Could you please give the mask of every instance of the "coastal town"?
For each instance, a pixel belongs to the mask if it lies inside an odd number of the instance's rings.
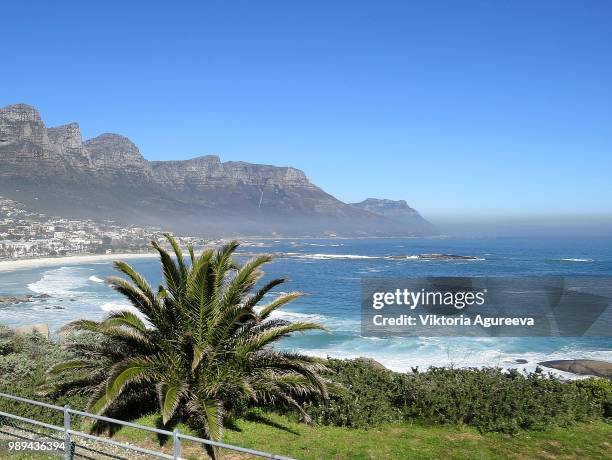
[[[150,251],[150,241],[163,239],[162,229],[140,226],[125,226],[109,220],[103,221],[69,219],[55,216],[51,216],[34,211],[15,201],[0,196],[0,260],[9,260],[89,254],[145,253]],[[192,244],[199,245],[206,243],[201,239],[189,237],[176,237],[182,245]]]

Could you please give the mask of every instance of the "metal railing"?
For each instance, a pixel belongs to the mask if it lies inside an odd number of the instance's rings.
[[[62,412],[64,420],[63,427],[0,411],[0,418],[4,417],[63,433],[65,460],[72,460],[74,456],[75,445],[73,438],[78,437],[145,454],[159,458],[175,460],[181,460],[182,440],[193,442],[218,448],[230,450],[254,456],[278,460],[292,460],[291,458],[205,439],[184,434],[177,429],[170,431],[146,426],[72,409],[67,405],[63,407],[24,398],[0,392],[0,398],[37,406]],[[78,431],[72,430],[72,415],[80,416],[109,423],[137,429],[169,437],[173,439],[173,451],[172,455],[117,441],[112,439]]]

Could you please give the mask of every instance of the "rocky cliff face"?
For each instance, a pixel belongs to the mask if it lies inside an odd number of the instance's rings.
[[[18,176],[30,177],[71,176],[76,172],[91,172],[91,162],[81,136],[79,125],[74,123],[47,129],[38,112],[35,108],[24,104],[17,104],[0,109],[0,160],[2,164],[0,175],[5,177]]]
[[[279,167],[264,165],[258,165],[241,162],[221,162],[218,156],[210,155],[183,161],[162,161],[152,162],[153,170],[156,181],[168,187],[175,188],[191,187],[202,189],[220,186],[225,186],[229,183],[257,186],[291,186],[314,187],[308,180],[302,171],[289,167]]]
[[[204,156],[184,161],[148,162],[129,139],[121,135],[107,133],[83,142],[79,125],[74,123],[47,129],[35,108],[22,104],[0,108],[0,178],[0,194],[34,205],[44,211],[67,216],[101,218],[161,226],[171,230],[198,233],[267,235],[272,234],[303,235],[340,234],[361,235],[409,235],[423,232],[422,218],[404,202],[399,207],[386,200],[371,200],[352,206],[343,203],[311,183],[303,172],[291,167],[280,167],[239,162],[222,162],[218,156]],[[414,217],[411,221],[401,220],[412,212]]]
[[[47,135],[49,139],[50,146],[53,151],[53,155],[57,155],[63,162],[66,168],[71,168],[77,171],[86,172],[92,169],[92,164],[90,154],[83,144],[83,141],[78,123],[71,123],[64,125],[47,129]]]
[[[402,218],[407,217],[411,218],[419,215],[417,211],[409,206],[405,200],[397,200],[383,199],[369,198],[359,203],[352,203],[351,206],[381,215],[397,218]]]
[[[0,170],[0,176],[11,176],[17,174],[46,175],[57,169],[63,169],[63,165],[60,159],[56,156],[51,148],[47,131],[38,112],[32,107],[22,104],[16,104],[0,109],[0,156],[2,163]]]
[[[110,133],[106,133],[85,142],[85,147],[90,154],[92,167],[93,172],[99,177],[118,180],[128,179],[144,182],[151,182],[153,179],[152,169],[149,163],[141,154],[136,145],[127,138],[120,135]]]
[[[405,200],[396,200],[369,198],[361,202],[351,204],[352,207],[385,217],[396,222],[403,223],[417,230],[424,234],[435,234],[435,230],[432,225],[421,216],[417,211],[409,206]]]
[[[311,183],[303,172],[291,167],[280,167],[239,162],[221,162],[218,156],[209,155],[183,161],[173,161],[151,162],[154,181],[167,189],[182,192],[190,192],[210,203],[238,208],[250,207],[260,209],[276,208],[286,210],[298,210],[316,212],[315,208],[325,206],[329,208],[346,206]]]

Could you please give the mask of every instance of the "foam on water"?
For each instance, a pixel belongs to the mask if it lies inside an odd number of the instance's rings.
[[[454,258],[450,257],[446,258],[428,258],[423,256],[417,255],[396,256],[380,255],[341,254],[293,252],[286,252],[279,255],[280,258],[306,259],[317,260],[382,260],[405,261],[420,261],[425,262],[429,261],[442,262],[454,262],[461,263],[479,261],[484,261],[487,259],[480,257],[475,257],[467,259]]]
[[[316,322],[322,324],[331,330],[342,331],[358,332],[360,328],[360,323],[359,319],[341,318],[323,315],[323,314],[295,312],[280,309],[272,312],[269,318],[294,322],[298,321],[305,322]],[[260,310],[261,308],[256,308],[256,310]]]
[[[533,351],[513,352],[509,350],[501,350],[491,345],[478,347],[474,341],[466,342],[462,345],[458,344],[458,339],[447,341],[443,339],[424,340],[420,338],[406,339],[380,339],[356,337],[337,344],[319,348],[297,348],[303,352],[313,356],[346,359],[365,357],[374,359],[392,370],[399,372],[410,372],[415,366],[424,371],[432,366],[461,368],[476,367],[497,367],[505,369],[515,369],[533,371],[537,368],[539,362],[562,359],[576,359],[577,350],[565,347],[553,352]],[[579,350],[579,356],[584,359],[591,359],[608,361],[612,360],[612,351],[600,350]],[[546,368],[545,371],[568,378],[578,378],[573,374]],[[520,363],[516,361],[525,359],[526,363]]]
[[[319,253],[315,254],[297,253],[286,253],[281,256],[302,259],[328,260],[332,260],[336,259],[341,260],[348,260],[377,259],[384,259],[384,256],[370,256],[366,255],[346,254],[331,254]]]
[[[129,311],[131,306],[129,304],[122,302],[106,302],[106,303],[101,304],[100,309],[106,312],[127,311]]]
[[[132,305],[127,302],[117,301],[119,302],[109,302],[103,303],[100,307],[100,309],[108,313],[124,311],[128,311],[138,315],[141,313]]]
[[[82,287],[86,286],[88,278],[85,274],[86,270],[80,267],[60,267],[60,268],[49,270],[44,273],[41,279],[33,283],[27,285],[28,289],[39,294],[46,294],[59,297],[65,297],[73,295],[74,291]]]
[[[266,280],[289,276],[287,284],[281,287],[287,291],[300,291],[310,294],[271,314],[272,318],[293,321],[312,321],[322,323],[330,331],[299,334],[280,342],[280,346],[313,355],[345,358],[370,357],[397,371],[409,371],[414,366],[424,369],[430,366],[493,366],[535,369],[537,363],[545,360],[586,358],[612,361],[612,342],[608,339],[564,339],[434,338],[373,338],[360,336],[360,276],[381,276],[454,276],[571,274],[612,275],[612,243],[597,245],[572,240],[535,242],[542,245],[534,250],[534,241],[513,242],[482,240],[414,240],[342,240],[343,248],[322,251],[315,246],[334,246],[337,241],[285,241],[265,242],[272,252],[283,255],[266,267]],[[110,312],[123,310],[136,311],[125,299],[102,282],[105,277],[114,273],[109,262],[40,270],[23,271],[2,277],[1,292],[22,294],[26,285],[33,293],[52,295],[48,300],[0,307],[1,321],[13,325],[41,322],[49,324],[52,331],[69,321],[79,318],[101,319]],[[492,254],[485,264],[470,264],[470,260],[445,263],[441,260],[424,260],[415,255],[399,259],[388,254],[416,254],[439,253],[468,254]],[[135,268],[155,285],[161,281],[158,262],[153,259],[134,262]],[[271,300],[282,292],[268,294],[264,302]],[[254,244],[254,252],[269,250]],[[526,360],[526,364],[515,363],[517,359]]]
[[[295,312],[291,312],[279,310],[274,310],[270,315],[270,319],[277,319],[289,321],[297,321],[320,322],[324,322],[326,317],[323,315],[314,314],[310,314]]]

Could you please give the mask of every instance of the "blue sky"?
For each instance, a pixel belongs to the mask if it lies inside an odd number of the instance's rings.
[[[314,183],[347,202],[372,197],[404,199],[432,220],[561,219],[576,215],[597,219],[612,217],[612,2],[600,1],[421,1],[260,1],[136,2],[11,2],[3,4],[0,105],[23,102],[37,106],[49,126],[79,120],[85,138],[104,132],[117,132],[132,138],[147,159],[180,159],[216,152],[222,159],[294,166],[304,170]]]

